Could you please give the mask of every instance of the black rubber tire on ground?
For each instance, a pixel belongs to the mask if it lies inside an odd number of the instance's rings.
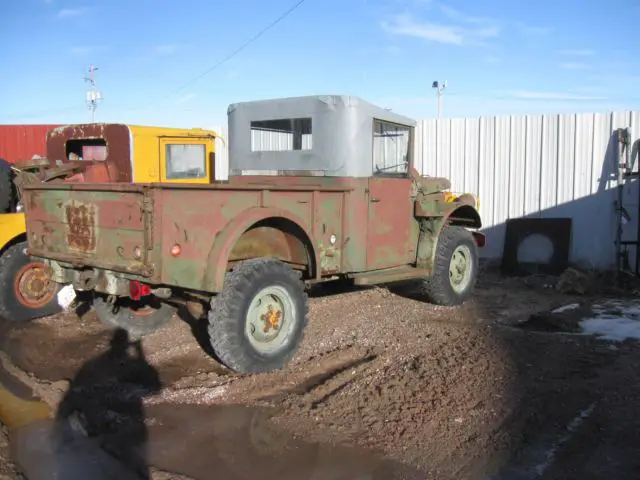
[[[253,259],[242,262],[231,272],[227,274],[222,292],[213,297],[208,315],[208,332],[212,348],[218,358],[225,366],[239,373],[251,373],[271,371],[281,369],[292,357],[302,341],[308,320],[308,299],[303,284],[294,270],[287,265],[275,259]],[[280,349],[271,353],[260,352],[251,343],[246,332],[246,320],[249,307],[254,297],[263,289],[271,286],[279,288],[286,292],[287,299],[295,309],[288,335]]]
[[[7,248],[0,256],[0,317],[10,321],[23,322],[58,313],[62,310],[57,301],[57,294],[63,285],[57,284],[49,284],[51,288],[47,295],[29,306],[25,300],[21,300],[18,291],[17,284],[19,273],[29,265],[44,267],[43,263],[35,261],[24,252],[27,246],[26,241],[17,243]]]
[[[95,296],[93,300],[93,307],[98,317],[103,324],[110,328],[126,330],[132,339],[138,339],[159,329],[169,322],[178,309],[166,303],[158,301],[154,307],[149,309],[150,313],[138,314],[134,308],[122,304],[122,300],[116,303],[115,307],[111,305],[101,296]]]
[[[430,303],[442,306],[454,306],[462,304],[471,297],[476,283],[479,268],[477,247],[470,231],[462,227],[446,225],[442,230],[437,243],[434,269],[432,275],[423,280],[423,292]],[[465,245],[471,254],[471,267],[470,278],[465,289],[457,293],[452,286],[449,277],[449,267],[452,256],[457,247]]]
[[[14,189],[12,181],[12,172],[9,164],[4,159],[0,158],[0,214],[10,212],[14,196]]]

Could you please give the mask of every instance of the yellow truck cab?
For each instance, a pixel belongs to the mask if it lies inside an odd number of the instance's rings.
[[[46,158],[28,159],[11,166],[0,158],[0,205],[7,206],[0,214],[0,316],[11,321],[23,321],[57,313],[60,309],[56,297],[59,287],[46,279],[43,265],[26,256],[26,226],[20,198],[15,187],[10,184],[13,168],[35,170],[46,179],[46,172],[75,165],[77,169],[67,171],[65,181],[79,181],[129,183],[171,182],[192,183],[210,183],[214,180],[215,132],[210,130],[173,128],[117,124],[92,123],[65,125],[48,131],[46,141]]]

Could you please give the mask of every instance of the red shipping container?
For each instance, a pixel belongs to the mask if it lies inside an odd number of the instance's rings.
[[[35,155],[46,156],[46,138],[48,131],[60,125],[30,124],[23,125],[0,125],[0,157],[11,163],[21,160],[30,159]]]

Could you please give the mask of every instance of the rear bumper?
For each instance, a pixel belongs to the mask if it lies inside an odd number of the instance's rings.
[[[100,293],[118,296],[130,296],[130,281],[138,281],[148,283],[146,278],[138,275],[99,268],[87,267],[74,267],[71,263],[62,262],[48,258],[44,258],[43,261],[48,268],[47,269],[49,278],[57,283],[64,284],[72,284],[75,290],[82,291],[95,291]]]

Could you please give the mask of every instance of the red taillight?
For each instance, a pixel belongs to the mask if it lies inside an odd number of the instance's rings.
[[[143,297],[151,294],[151,287],[138,281],[132,280],[129,285],[130,298],[136,301]]]
[[[481,233],[477,232],[472,232],[476,245],[480,248],[484,247],[486,242],[485,235]]]

